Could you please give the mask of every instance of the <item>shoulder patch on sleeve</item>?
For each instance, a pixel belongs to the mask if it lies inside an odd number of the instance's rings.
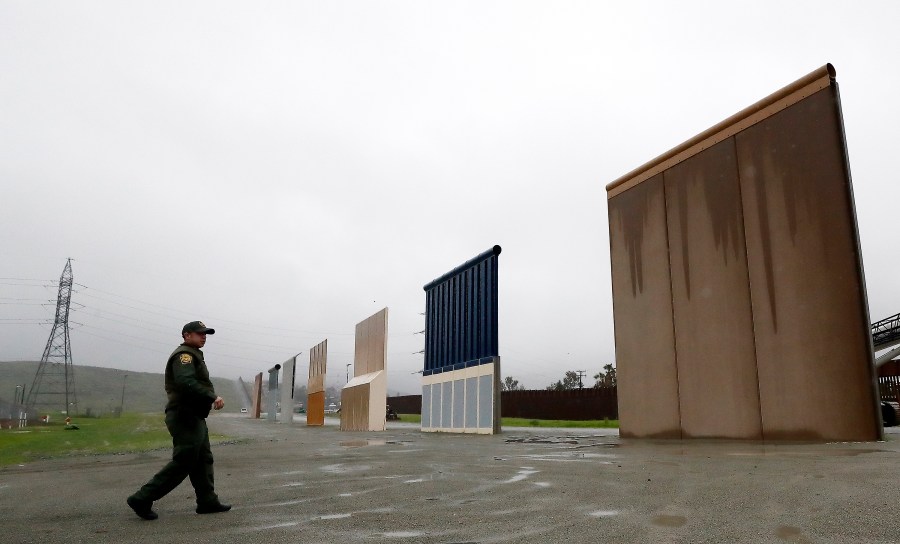
[[[190,354],[184,353],[180,355],[180,360],[181,364],[191,364],[192,362],[192,357]]]

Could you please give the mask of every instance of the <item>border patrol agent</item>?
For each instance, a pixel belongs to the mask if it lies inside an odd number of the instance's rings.
[[[207,327],[201,320],[185,324],[182,331],[183,342],[169,357],[165,372],[165,389],[169,398],[165,409],[165,422],[173,442],[173,459],[147,483],[127,499],[127,503],[141,519],[156,520],[158,516],[152,509],[152,504],[174,489],[187,477],[195,490],[198,515],[229,511],[231,506],[220,502],[214,490],[213,459],[205,420],[212,408],[218,410],[224,408],[224,400],[216,394],[200,349],[205,345],[207,335],[215,334],[215,330]]]

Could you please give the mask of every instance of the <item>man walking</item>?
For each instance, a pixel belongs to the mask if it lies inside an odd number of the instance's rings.
[[[205,345],[207,336],[215,333],[214,329],[208,328],[203,322],[193,321],[184,326],[182,332],[183,342],[169,357],[165,372],[165,389],[169,398],[165,409],[165,422],[173,441],[173,458],[146,484],[127,499],[127,503],[141,519],[156,520],[158,516],[152,509],[152,504],[170,492],[188,476],[195,491],[198,515],[229,511],[231,506],[220,502],[214,490],[213,459],[205,420],[211,409],[221,410],[224,406],[224,400],[216,394],[200,348]]]

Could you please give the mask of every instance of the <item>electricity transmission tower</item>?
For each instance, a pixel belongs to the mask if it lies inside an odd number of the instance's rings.
[[[74,384],[74,372],[72,362],[68,319],[70,307],[73,278],[70,259],[68,259],[60,278],[54,323],[33,382],[28,393],[26,404],[28,412],[46,413],[64,411],[70,414],[77,411],[77,403]]]

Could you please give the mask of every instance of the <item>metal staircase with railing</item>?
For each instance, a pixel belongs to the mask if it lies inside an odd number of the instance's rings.
[[[877,352],[894,346],[898,346],[879,356],[875,360],[876,367],[880,366],[900,354],[900,321],[900,314],[896,314],[871,324],[874,351]]]

